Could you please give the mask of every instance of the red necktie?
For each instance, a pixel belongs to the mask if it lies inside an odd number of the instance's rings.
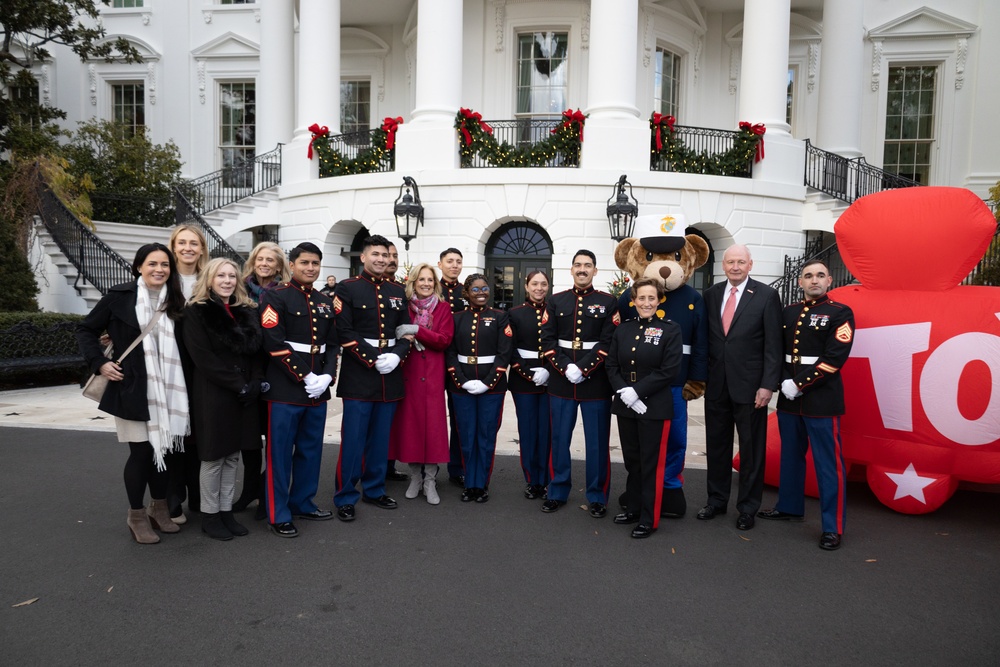
[[[729,328],[732,322],[736,306],[736,301],[737,287],[733,285],[730,290],[730,294],[722,313],[722,323],[724,334],[728,335]]]

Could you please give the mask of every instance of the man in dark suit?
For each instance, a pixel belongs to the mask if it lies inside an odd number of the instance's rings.
[[[730,494],[734,429],[739,441],[740,466],[737,502],[737,529],[748,530],[754,526],[754,517],[761,504],[764,480],[768,405],[773,393],[780,386],[782,367],[782,307],[776,291],[749,277],[753,264],[749,249],[742,245],[733,245],[725,251],[722,265],[728,280],[712,286],[703,294],[708,321],[709,368],[705,399],[706,443],[708,468],[708,503],[698,512],[697,519],[708,520],[726,512]]]

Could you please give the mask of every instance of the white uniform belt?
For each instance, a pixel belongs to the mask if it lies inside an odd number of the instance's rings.
[[[817,363],[820,357],[815,356],[809,356],[789,355],[785,354],[785,363],[795,363],[809,365]]]
[[[457,355],[458,360],[460,363],[472,365],[482,365],[494,363],[496,356],[473,356]]]
[[[294,351],[314,354],[324,353],[326,350],[326,344],[316,345],[312,345],[287,341],[284,342]]]
[[[538,351],[517,348],[518,354],[523,358],[528,358],[535,359],[539,358],[540,354]]]
[[[365,338],[364,341],[373,347],[381,348],[388,347],[393,347],[396,343],[396,339],[369,339]]]
[[[584,341],[574,341],[559,339],[558,343],[560,347],[568,349],[586,349],[588,350],[594,348],[597,344],[596,340],[592,342]]]
[[[691,346],[689,345],[682,345],[682,354],[690,355],[691,353]]]

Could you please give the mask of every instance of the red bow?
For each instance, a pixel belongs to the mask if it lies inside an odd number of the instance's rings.
[[[403,124],[403,120],[400,116],[395,118],[390,117],[386,117],[383,122],[381,129],[386,132],[386,149],[390,151],[394,149],[395,135],[399,125]]]
[[[578,137],[580,142],[583,143],[583,128],[586,117],[581,111],[577,110],[568,109],[562,113],[564,121],[562,125],[558,128],[551,130],[551,133],[555,133],[562,128],[569,127],[574,123],[578,123]]]
[[[307,128],[312,134],[308,147],[308,151],[307,153],[308,159],[312,159],[313,155],[313,143],[316,138],[327,136],[329,134],[329,130],[327,126],[321,126],[316,123],[314,123]]]
[[[755,163],[764,159],[764,141],[763,136],[766,131],[765,125],[761,123],[751,124],[745,121],[741,121],[738,127],[742,130],[749,131],[760,138],[756,146],[755,153]]]
[[[467,128],[467,123],[471,120],[477,122],[481,130],[489,134],[493,133],[493,128],[483,121],[480,113],[471,111],[471,109],[464,108],[460,108],[460,114],[466,119],[462,122],[461,129],[466,147],[472,143],[472,138],[470,133]]]
[[[671,115],[663,115],[657,112],[654,112],[652,121],[656,128],[656,146],[658,151],[663,149],[661,134],[662,123],[665,123],[670,134],[674,133],[674,128],[675,118]]]

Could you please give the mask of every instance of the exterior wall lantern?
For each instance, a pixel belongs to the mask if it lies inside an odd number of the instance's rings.
[[[608,199],[607,210],[611,238],[617,242],[621,242],[622,240],[631,236],[634,228],[635,219],[638,213],[637,201],[632,195],[632,186],[627,180],[627,175],[623,174],[615,185],[612,197]],[[629,194],[624,191],[627,185]]]
[[[417,184],[412,177],[404,176],[399,196],[395,201],[393,212],[396,220],[398,236],[405,242],[405,250],[409,250],[409,242],[417,237],[418,227],[423,225],[424,211],[420,198]]]

